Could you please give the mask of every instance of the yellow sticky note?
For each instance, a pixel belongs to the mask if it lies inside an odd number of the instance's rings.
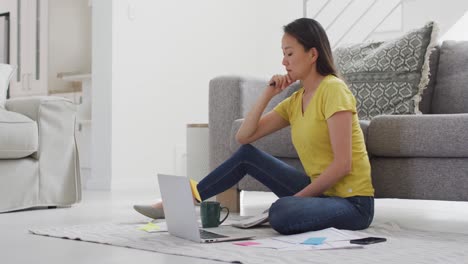
[[[140,230],[142,230],[148,232],[158,231],[160,228],[159,226],[151,222],[147,223],[147,224],[143,226],[138,228]]]

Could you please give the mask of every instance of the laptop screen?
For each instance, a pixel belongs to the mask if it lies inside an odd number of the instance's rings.
[[[185,177],[169,175],[158,174],[159,185],[164,206],[164,212],[169,233],[172,235],[198,242],[200,242],[199,226],[197,219],[196,212],[189,183],[189,179]]]

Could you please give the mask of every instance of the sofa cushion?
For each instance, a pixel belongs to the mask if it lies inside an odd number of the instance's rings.
[[[355,96],[357,101],[358,114],[360,118],[369,120],[378,115],[387,114],[410,114],[421,113],[418,108],[422,93],[429,81],[429,59],[431,52],[436,44],[435,24],[431,22],[421,28],[414,30],[396,39],[384,42],[358,44],[337,48],[334,53],[336,66]]]
[[[38,150],[38,130],[37,123],[25,116],[18,113],[4,110],[0,108],[0,159],[13,159],[26,157],[34,153]]]
[[[371,159],[373,184],[375,189],[375,198],[382,198],[418,199],[431,200],[467,201],[468,197],[468,184],[467,177],[468,173],[467,158],[395,158],[375,157]]]
[[[371,121],[368,131],[367,147],[369,151],[373,156],[388,157],[397,157],[401,158],[408,157],[458,158],[464,158],[468,157],[468,134],[466,130],[468,126],[468,114],[439,114],[435,115],[426,115],[416,116],[412,115],[390,116],[378,116]]]
[[[432,113],[448,114],[451,113],[468,113],[468,41],[444,41],[440,49],[439,63],[436,84],[433,97],[432,109]]]

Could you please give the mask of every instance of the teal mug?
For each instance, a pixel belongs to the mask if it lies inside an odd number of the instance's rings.
[[[203,228],[206,228],[217,227],[224,222],[227,218],[229,214],[229,209],[226,207],[222,207],[219,202],[213,201],[203,201],[200,205],[200,213],[202,225]],[[221,212],[224,208],[227,212],[226,216],[221,220],[220,221]]]

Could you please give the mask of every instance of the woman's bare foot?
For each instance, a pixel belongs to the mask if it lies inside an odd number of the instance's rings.
[[[163,204],[161,200],[160,202],[158,202],[154,204],[153,204],[150,206],[156,209],[162,209],[163,208]]]
[[[163,211],[162,204],[154,204],[160,207],[153,207],[153,205],[134,205],[134,209],[141,214],[151,218],[154,219],[160,219],[165,218],[164,209]]]

